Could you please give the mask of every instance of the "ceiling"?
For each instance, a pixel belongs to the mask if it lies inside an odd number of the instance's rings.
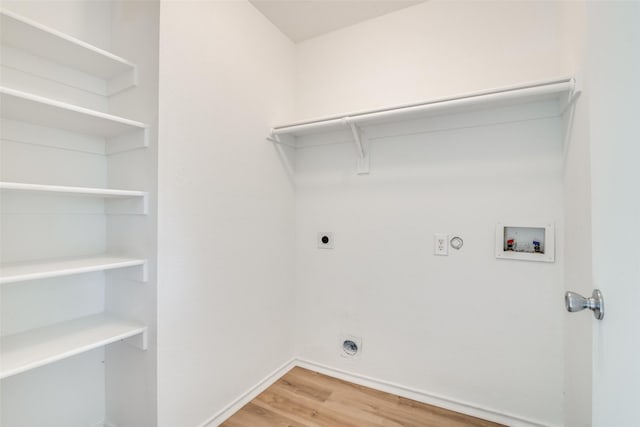
[[[424,2],[424,0],[278,0],[248,0],[277,27],[294,42],[300,42],[324,34],[407,7]]]

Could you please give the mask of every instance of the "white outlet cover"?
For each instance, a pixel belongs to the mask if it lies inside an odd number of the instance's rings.
[[[436,233],[434,236],[434,255],[447,256],[448,254],[449,238],[447,234]]]
[[[318,248],[323,249],[333,249],[334,247],[334,238],[333,233],[329,232],[319,232],[317,236],[317,244]]]

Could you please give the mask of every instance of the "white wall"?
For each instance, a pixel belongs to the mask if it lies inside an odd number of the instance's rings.
[[[561,2],[457,1],[430,1],[408,8],[300,43],[297,47],[296,115],[299,119],[367,109],[383,106],[416,102],[460,93],[561,76],[566,73],[565,58],[561,43],[564,37],[562,30]]]
[[[299,357],[307,360],[405,386],[500,413],[554,425],[561,424],[562,362],[562,240],[557,241],[558,256],[555,264],[496,260],[494,248],[495,223],[532,224],[552,222],[562,231],[561,129],[558,119],[545,120],[376,140],[372,145],[371,176],[353,175],[353,146],[339,145],[299,149],[296,158],[299,185],[297,195],[297,300]],[[466,244],[459,253],[451,249],[448,257],[433,256],[433,233],[460,235]],[[363,338],[362,358],[354,362],[340,356],[339,339],[345,333]],[[334,232],[335,250],[316,249],[316,232]]]
[[[271,123],[291,120],[293,104],[293,45],[247,2],[164,2],[161,6],[160,52],[159,223],[158,347],[159,427],[200,425],[293,356],[294,193],[274,148],[265,141]]]
[[[342,144],[299,149],[295,158],[299,183],[296,194],[298,351],[300,357],[336,368],[418,389],[430,394],[549,425],[563,424],[563,307],[564,228],[562,154],[563,120],[550,119],[375,140],[372,147],[371,176],[354,176],[354,147]],[[559,4],[551,2],[429,2],[301,43],[297,49],[296,114],[299,119],[420,101],[452,94],[567,75],[574,71],[562,57],[567,43]],[[494,251],[494,225],[502,220],[520,223],[554,221],[557,227],[557,263],[550,264],[495,260]],[[433,234],[437,232],[462,235],[466,247],[445,257],[432,256]],[[361,359],[351,363],[338,355],[340,334],[362,336],[364,349]],[[316,232],[335,232],[335,250],[316,250]]]

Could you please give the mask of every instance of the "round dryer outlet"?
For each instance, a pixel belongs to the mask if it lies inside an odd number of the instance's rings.
[[[318,248],[323,249],[333,249],[334,247],[334,238],[333,233],[329,232],[319,232],[317,238],[317,242]]]

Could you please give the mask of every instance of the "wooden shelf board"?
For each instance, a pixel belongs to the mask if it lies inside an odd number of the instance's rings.
[[[0,344],[0,379],[15,375],[39,367],[128,338],[142,334],[146,334],[147,327],[139,323],[123,320],[107,314],[97,314],[19,333],[2,337]]]
[[[106,254],[102,255],[82,257],[62,258],[26,262],[8,263],[0,264],[0,284],[56,277],[116,269],[137,266],[145,266],[147,260],[141,259],[120,257]]]
[[[111,53],[71,36],[26,18],[5,10],[0,10],[0,23],[2,44],[20,49],[36,55],[106,80],[112,79],[124,73],[133,72],[136,67],[133,63]]]
[[[275,135],[287,135],[295,137],[348,129],[350,123],[364,127],[378,124],[404,121],[448,114],[454,114],[500,107],[545,102],[553,102],[557,104],[556,115],[561,113],[564,107],[571,98],[575,84],[574,80],[569,78],[508,87],[431,100],[415,104],[403,105],[366,111],[356,112],[275,126],[271,132]]]
[[[143,131],[147,128],[144,123],[100,112],[16,90],[8,88],[0,87],[0,104],[2,117],[34,124],[68,130],[74,132],[108,138],[112,138],[137,131]]]
[[[86,187],[61,186],[53,185],[35,184],[8,182],[0,182],[0,191],[19,191],[26,192],[49,193],[84,196],[107,198],[126,198],[145,197],[147,193],[143,191],[109,189]]]

